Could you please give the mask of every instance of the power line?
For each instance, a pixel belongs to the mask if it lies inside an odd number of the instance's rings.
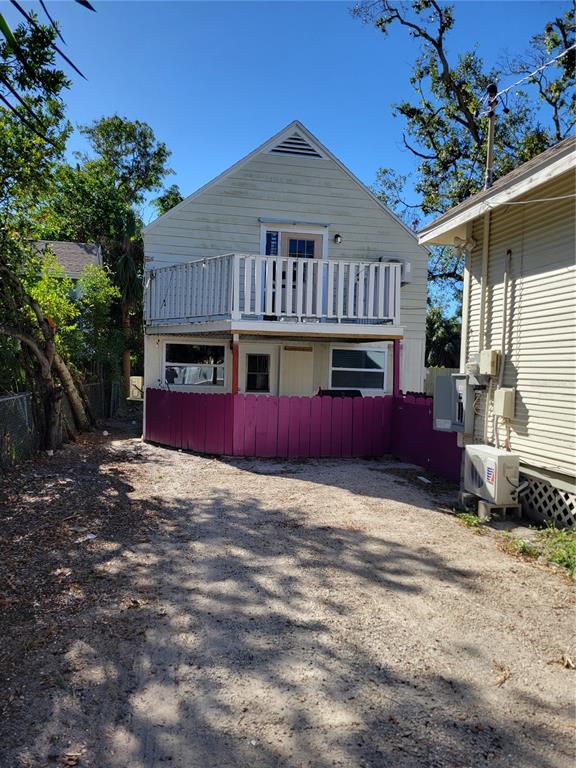
[[[576,42],[555,57],[540,66],[532,72],[526,75],[514,83],[499,91],[489,98],[489,94],[484,94],[479,101],[479,105],[476,112],[477,116],[483,116],[489,113],[496,104],[498,99],[514,88],[527,81],[568,54],[571,51],[576,50]],[[480,111],[485,104],[488,99],[489,101],[486,111]],[[505,111],[508,109],[505,105]]]
[[[574,43],[552,59],[542,65],[529,74],[497,93],[495,98],[497,98],[506,93],[513,88],[528,80],[554,63],[566,55],[572,50],[576,49],[576,43]]]

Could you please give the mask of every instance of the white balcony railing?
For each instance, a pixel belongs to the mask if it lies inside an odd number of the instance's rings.
[[[217,319],[292,320],[320,320],[332,322],[400,323],[401,264],[388,262],[363,262],[279,257],[244,254],[229,254],[153,270],[147,276],[145,294],[145,314],[147,323],[161,324],[198,322]]]

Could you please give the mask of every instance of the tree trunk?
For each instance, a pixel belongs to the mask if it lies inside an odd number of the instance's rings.
[[[57,387],[53,385],[47,388],[45,399],[45,410],[46,426],[45,445],[48,450],[53,450],[61,444],[62,440],[61,420],[62,404],[62,391]]]
[[[61,382],[71,407],[77,427],[81,430],[87,430],[90,426],[90,419],[87,413],[82,399],[71,374],[67,366],[58,353],[54,354],[54,367]]]
[[[129,346],[131,337],[131,324],[130,320],[129,307],[127,303],[123,301],[122,306],[122,327],[125,345],[122,356],[122,378],[124,395],[127,399],[130,394],[131,357],[131,351]]]

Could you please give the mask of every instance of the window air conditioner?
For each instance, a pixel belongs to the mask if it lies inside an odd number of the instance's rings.
[[[500,506],[512,505],[517,503],[517,489],[519,485],[519,459],[518,455],[487,445],[466,445],[465,450],[464,483],[465,490],[478,496],[484,500]]]

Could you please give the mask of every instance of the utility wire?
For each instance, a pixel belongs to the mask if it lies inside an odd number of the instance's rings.
[[[479,101],[477,109],[477,116],[483,116],[489,113],[495,104],[497,99],[507,93],[514,88],[532,78],[539,73],[565,56],[571,51],[576,50],[576,42],[552,59],[546,62],[532,72],[526,75],[517,81],[498,92],[490,98],[491,105],[485,111],[481,111],[488,98],[488,94],[484,94]],[[505,102],[505,111],[508,108]]]
[[[506,93],[513,88],[528,80],[569,53],[572,50],[576,49],[576,42],[552,59],[542,65],[529,74],[497,93],[495,99]]]
[[[523,201],[511,201],[500,203],[487,203],[488,207],[493,208],[502,206],[513,205],[528,205],[534,203],[542,203],[553,202],[561,200],[570,199],[576,198],[576,194],[569,194],[562,196],[538,199],[529,200]]]

